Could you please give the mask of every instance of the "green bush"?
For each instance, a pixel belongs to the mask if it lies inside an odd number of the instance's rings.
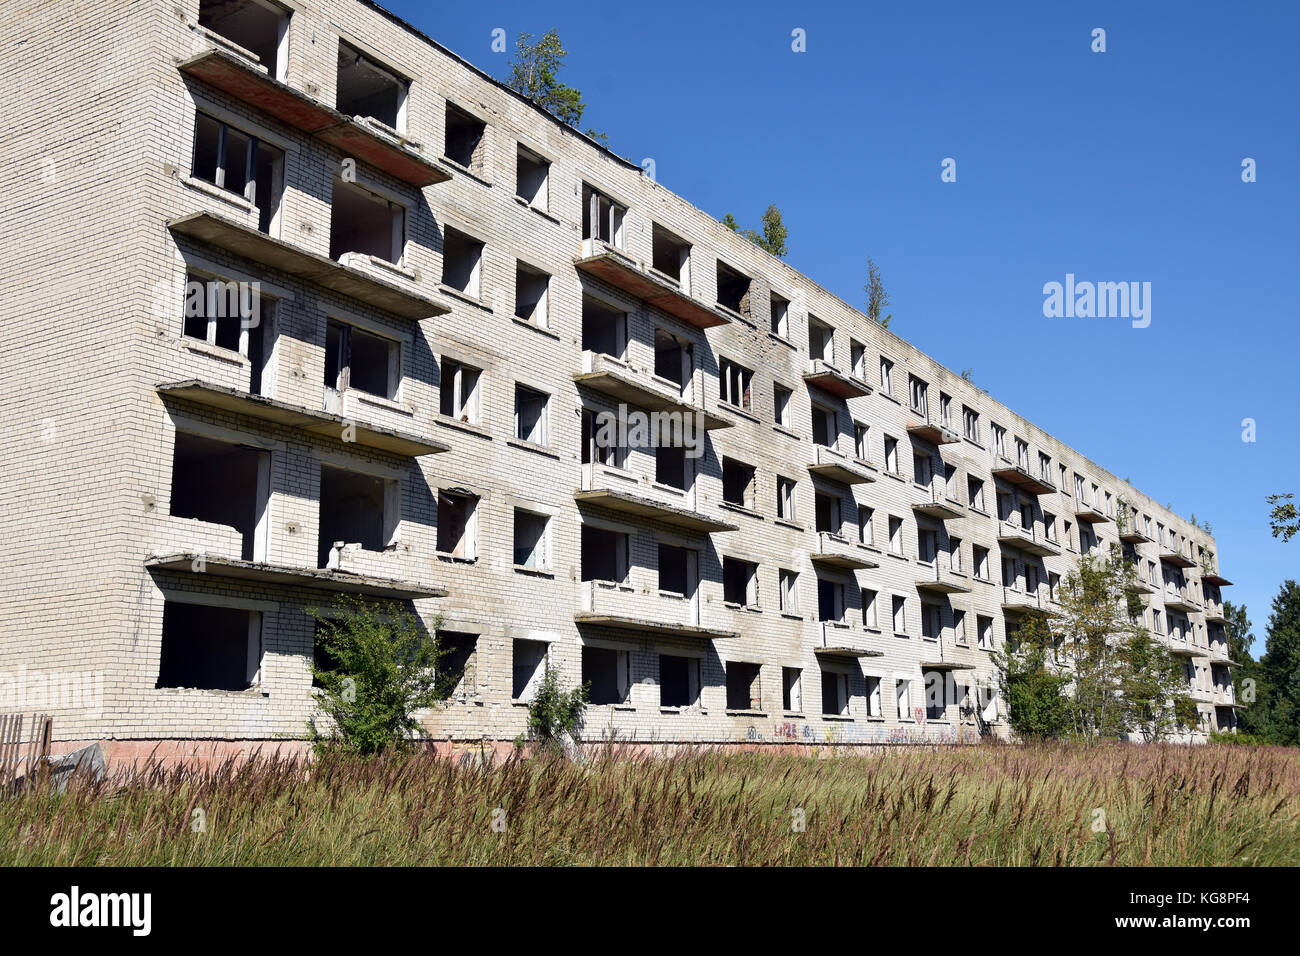
[[[543,749],[558,750],[563,736],[574,738],[581,721],[584,708],[589,700],[590,684],[583,684],[569,691],[562,689],[557,672],[547,662],[543,676],[529,705],[528,718],[528,739],[539,743]]]

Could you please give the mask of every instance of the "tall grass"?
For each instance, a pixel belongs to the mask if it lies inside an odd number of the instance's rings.
[[[208,770],[144,769],[98,784],[74,781],[65,795],[35,789],[0,801],[0,861],[7,865],[474,865],[491,864],[698,865],[1272,865],[1300,863],[1300,751],[1263,748],[1114,745],[978,746],[816,760],[807,756],[700,752],[659,759],[635,759],[612,751],[583,766],[543,757],[475,768],[425,753],[397,754],[369,761],[331,757],[310,765],[272,760],[225,764]],[[807,826],[800,832],[795,811],[801,810]]]

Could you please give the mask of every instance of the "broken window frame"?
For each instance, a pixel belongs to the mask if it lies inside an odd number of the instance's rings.
[[[284,190],[284,176],[285,162],[284,150],[266,141],[261,137],[201,109],[196,109],[190,174],[193,178],[244,200],[259,212],[258,230],[268,235],[278,235]],[[199,126],[204,120],[217,126],[217,142],[214,172],[211,179],[201,173],[199,153],[200,143]],[[244,184],[240,191],[226,187],[227,174],[230,169],[229,135],[232,130],[246,141],[242,160]],[[264,149],[269,153],[271,165],[271,184],[265,207],[259,203],[257,188],[259,155]]]
[[[478,559],[479,517],[481,497],[465,489],[457,488],[444,488],[437,491],[437,530],[436,553],[445,557],[474,563]],[[447,540],[443,538],[444,526],[444,519],[451,516],[443,514],[443,502],[446,498],[449,506],[455,504],[458,499],[461,507],[465,509],[465,517],[460,538],[455,547],[449,549],[443,547]]]
[[[532,640],[524,638],[513,638],[511,645],[511,664],[512,678],[511,701],[519,703],[530,703],[534,698],[538,685],[542,680],[551,658],[551,646],[549,642]],[[520,653],[522,649],[526,649],[532,654],[536,654],[536,660],[532,662],[532,670],[521,690],[519,683],[522,669]]]
[[[166,591],[164,595],[163,621],[160,625],[159,665],[154,687],[158,690],[184,690],[222,693],[256,691],[261,687],[266,658],[266,646],[264,630],[264,614],[262,610],[235,605],[205,601],[201,595]],[[246,676],[246,686],[238,688],[201,686],[196,684],[163,683],[165,662],[168,640],[166,628],[166,609],[167,605],[208,608],[213,612],[234,612],[248,615],[246,635],[244,669]],[[173,632],[172,640],[186,640],[185,636],[177,638]]]
[[[515,317],[521,321],[543,329],[549,328],[550,274],[517,259],[515,274]],[[521,273],[529,277],[532,282],[541,285],[541,294],[534,298],[523,296],[520,279]]]
[[[719,362],[719,401],[745,411],[752,411],[752,389],[753,371],[730,359],[722,358]]]
[[[482,280],[483,266],[486,250],[486,243],[472,235],[450,226],[443,225],[442,270],[440,276],[440,286],[457,294],[478,301],[482,298]],[[465,262],[458,256],[453,257],[449,248],[454,237],[456,245],[462,245],[471,252],[471,261]],[[455,278],[454,272],[465,272],[465,283],[461,285],[450,280]]]
[[[633,684],[632,673],[632,660],[630,650],[597,644],[583,643],[580,651],[582,678],[582,683],[590,687],[590,698],[588,702],[589,706],[604,706],[625,707],[630,705]],[[600,699],[600,682],[594,678],[598,675],[589,674],[589,660],[597,655],[613,655],[614,671],[613,675],[614,687],[610,700]]]
[[[327,341],[325,375],[329,375],[330,361],[328,345],[330,329],[336,329],[339,337],[337,364],[338,371],[332,386],[327,379],[324,383],[327,395],[331,392],[341,396],[353,389],[364,395],[397,401],[400,392],[401,376],[401,342],[357,325],[328,317],[326,328]],[[359,335],[376,340],[388,349],[385,392],[379,394],[352,384],[352,336]]]
[[[379,118],[370,115],[349,113],[338,101],[338,93],[342,88],[337,71],[337,55],[335,62],[335,73],[336,87],[335,108],[346,115],[352,116],[361,115],[366,119],[401,135],[405,135],[407,128],[411,81],[399,72],[341,37],[338,42],[340,51],[345,47],[357,56],[354,63],[363,59],[370,70],[391,81],[397,87],[397,99],[394,122],[390,124]]]
[[[515,386],[513,423],[514,436],[516,440],[542,447],[549,446],[549,426],[550,394],[517,382]],[[527,423],[531,416],[526,415],[525,403],[534,403],[538,405],[537,415],[532,420],[532,427],[527,429]]]
[[[549,572],[551,568],[551,516],[519,507],[515,507],[513,513],[513,560],[515,568],[531,571]],[[540,522],[540,531],[531,547],[531,552],[527,559],[520,561],[521,545],[520,546],[521,515],[526,520]]]
[[[789,715],[799,715],[803,713],[802,685],[802,669],[793,667],[782,667],[783,695],[782,703],[784,712]]]
[[[517,144],[516,153],[516,181],[515,196],[524,204],[543,213],[549,212],[551,161],[521,144]],[[521,171],[525,162],[541,171],[540,178],[529,177],[526,183]],[[536,181],[531,197],[526,190],[526,184]]]
[[[459,360],[443,355],[441,363],[441,369],[439,415],[474,426],[481,422],[481,412],[482,370]],[[450,385],[451,411],[445,411],[448,384],[447,379],[450,373],[452,380]]]
[[[267,0],[247,0],[248,4],[257,6],[277,17],[276,34],[274,42],[275,54],[274,63],[268,65],[262,57],[213,25],[204,23],[203,3],[199,4],[199,11],[196,21],[202,31],[209,35],[219,37],[223,46],[229,46],[248,59],[261,71],[274,78],[283,82],[288,78],[288,52],[290,25],[293,10]]]
[[[620,251],[625,249],[628,206],[617,201],[584,180],[581,187],[584,206],[583,210],[582,235],[583,240],[591,240]]]
[[[450,100],[446,100],[444,108],[443,151],[443,158],[457,167],[476,175],[482,176],[484,172],[485,157],[489,150],[489,126],[486,121]],[[477,136],[467,154],[457,147],[457,155],[452,156],[451,139],[453,131],[453,114],[458,122],[455,128],[475,127],[477,131]]]

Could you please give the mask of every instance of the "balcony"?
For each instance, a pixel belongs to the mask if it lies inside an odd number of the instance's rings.
[[[582,487],[573,494],[578,505],[598,506],[637,519],[657,522],[686,531],[698,534],[738,530],[737,525],[707,516],[695,510],[695,490],[685,491],[661,485],[620,470],[597,464],[582,465]]]
[[[1204,650],[1197,648],[1181,640],[1171,637],[1167,646],[1168,650],[1172,655],[1180,657],[1193,658],[1208,657]]]
[[[1076,498],[1074,505],[1074,514],[1079,521],[1084,523],[1095,524],[1110,522],[1112,519],[1099,509],[1095,503],[1090,503]]]
[[[819,643],[812,648],[818,657],[859,659],[863,658],[884,656],[884,651],[863,648],[856,638],[854,630],[844,623],[832,621],[822,621],[819,627]]]
[[[1174,567],[1185,569],[1195,567],[1195,562],[1175,546],[1162,543],[1159,547],[1159,560]]]
[[[589,239],[583,242],[580,256],[574,264],[580,273],[596,278],[698,329],[706,329],[726,325],[731,321],[728,317],[691,296],[670,279],[657,273],[641,269],[627,256],[595,240]]]
[[[1204,611],[1207,622],[1212,623],[1226,624],[1227,620],[1225,614],[1223,602],[1206,599]]]
[[[1049,540],[1036,524],[1028,528],[1024,526],[1018,515],[1014,515],[999,523],[998,538],[999,544],[1014,547],[1028,554],[1039,556],[1058,556],[1062,553],[1060,547],[1055,541]]]
[[[703,427],[708,430],[730,427],[734,424],[732,420],[693,405],[681,395],[674,384],[649,373],[636,370],[620,360],[605,354],[587,350],[582,353],[582,371],[573,375],[574,382],[617,401],[653,412],[680,414],[685,421],[698,413],[703,416]]]
[[[817,387],[830,394],[842,399],[860,398],[871,394],[872,389],[867,383],[838,371],[821,359],[811,359],[803,378],[806,384]]]
[[[293,429],[301,433],[341,440],[349,433],[348,443],[369,449],[412,458],[449,451],[449,446],[412,434],[354,421],[341,415],[320,411],[198,380],[159,385],[156,390],[164,399],[180,398],[219,412],[239,415]]]
[[[939,478],[933,478],[928,486],[914,485],[914,494],[916,498],[912,504],[913,511],[941,520],[957,519],[964,515],[964,508],[957,502],[947,497],[944,483]]]
[[[152,556],[145,560],[146,568],[190,574],[196,579],[204,577],[229,581],[291,586],[332,593],[344,592],[360,594],[379,599],[408,600],[448,596],[445,589],[418,583],[342,570],[284,566],[194,553],[177,553],[160,556]]]
[[[1227,579],[1218,573],[1216,568],[1208,568],[1202,576],[1203,583],[1221,586],[1231,586],[1233,582]]]
[[[1201,611],[1201,607],[1187,591],[1165,590],[1163,601],[1167,610],[1183,613],[1193,613]]]
[[[168,221],[168,227],[174,235],[183,236],[296,277],[400,317],[416,320],[446,314],[451,310],[447,306],[410,288],[264,234],[256,229],[207,212],[199,212]]]
[[[916,586],[919,591],[941,594],[969,593],[971,589],[968,580],[964,574],[952,570],[943,566],[936,560],[927,567],[923,564],[916,581]]]
[[[928,411],[922,411],[915,408],[909,408],[910,413],[906,427],[907,431],[913,436],[924,440],[936,445],[951,444],[961,441],[960,435],[946,422],[937,421],[931,417]]]
[[[1119,532],[1119,537],[1121,541],[1133,544],[1148,544],[1153,543],[1154,539],[1131,523],[1133,519],[1130,519],[1130,523],[1126,524]]]
[[[1043,603],[1039,591],[1026,591],[1016,587],[1003,585],[1001,608],[1005,614],[1016,615],[1043,610]]]
[[[701,623],[699,598],[665,593],[654,590],[640,591],[629,586],[605,581],[586,581],[579,584],[579,606],[574,615],[575,624],[597,626],[649,636],[687,638],[707,641],[739,637],[739,632],[725,625],[728,612],[717,611],[717,622]]]
[[[381,126],[347,116],[322,102],[272,77],[252,62],[230,50],[212,48],[178,63],[180,71],[285,124],[332,146],[346,156],[355,158],[402,181],[419,188],[451,180],[451,173],[440,164],[422,156],[401,136]]]
[[[991,469],[993,476],[1019,488],[1027,494],[1037,496],[1053,493],[1057,490],[1054,485],[1048,480],[1033,474],[1026,465],[1014,464],[1007,459],[999,457]]]
[[[859,570],[876,568],[880,565],[873,559],[872,554],[865,546],[855,543],[840,535],[828,532],[817,532],[817,549],[809,554],[809,558],[816,565],[845,570]]]
[[[827,445],[814,444],[814,462],[807,467],[810,472],[832,481],[849,485],[874,482],[875,478],[871,473],[874,469],[857,459],[852,459]]]

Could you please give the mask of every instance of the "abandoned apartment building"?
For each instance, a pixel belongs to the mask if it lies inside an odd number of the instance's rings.
[[[0,576],[4,672],[104,675],[102,699],[50,710],[57,740],[106,742],[110,757],[205,746],[234,750],[301,737],[313,712],[314,608],[326,608],[343,592],[400,602],[440,628],[457,688],[423,723],[443,743],[508,742],[524,731],[528,698],[548,665],[567,686],[591,683],[584,737],[655,743],[854,744],[967,740],[1008,731],[990,657],[1026,615],[1049,607],[1077,555],[1119,543],[1138,565],[1145,623],[1183,657],[1202,722],[1193,737],[1235,724],[1215,540],[616,157],[377,6],[363,0],[75,0],[67,4],[5,3],[5,280],[4,574]],[[686,415],[703,424],[702,450],[596,442],[596,416],[621,409]]]

